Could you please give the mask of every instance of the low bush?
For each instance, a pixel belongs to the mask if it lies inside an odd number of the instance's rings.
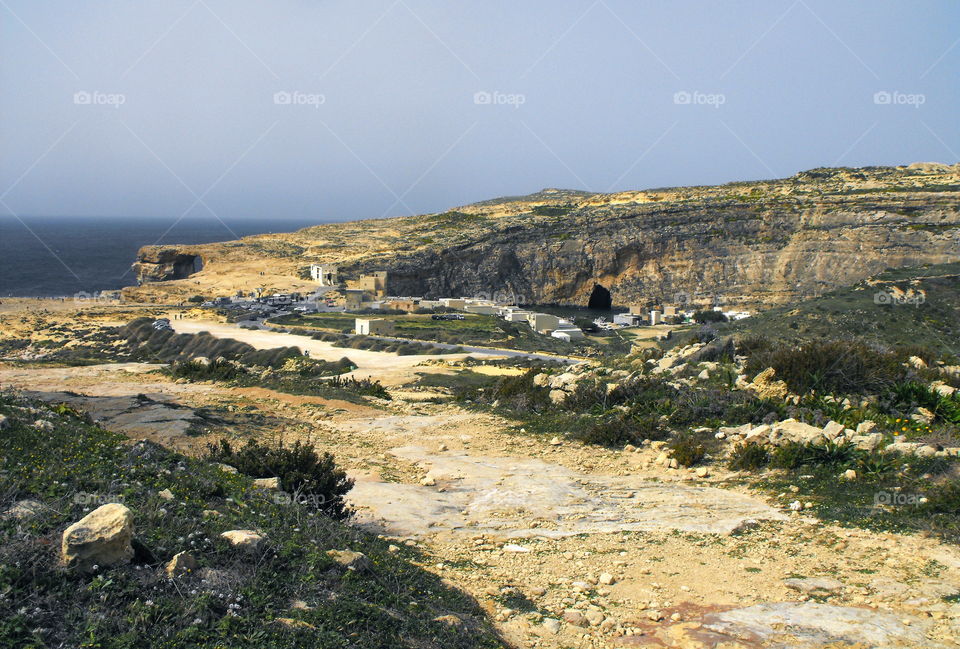
[[[813,391],[831,394],[868,394],[882,392],[905,378],[906,370],[894,354],[873,349],[862,343],[838,341],[830,341],[799,346],[783,345],[754,351],[747,361],[746,370],[751,377],[771,366],[776,372],[776,378],[785,381],[792,392],[803,394]]]
[[[246,475],[256,478],[278,478],[281,489],[288,494],[307,497],[308,501],[328,516],[337,520],[343,520],[352,515],[343,498],[353,486],[353,481],[347,478],[346,473],[337,467],[333,457],[328,453],[318,455],[314,449],[298,440],[292,446],[286,447],[281,444],[274,446],[261,444],[255,440],[250,440],[241,448],[235,450],[225,438],[214,444],[207,444],[206,460],[229,465]]]
[[[703,460],[708,452],[702,436],[692,433],[681,433],[674,438],[668,445],[671,450],[671,457],[676,460],[679,465],[686,467],[694,466]]]
[[[776,448],[771,457],[771,468],[794,469],[806,466],[845,468],[852,468],[866,453],[849,444],[840,445],[832,442],[818,443],[800,443],[792,442]]]
[[[728,467],[733,471],[756,470],[765,467],[770,463],[770,453],[760,445],[752,443],[742,443],[734,446],[730,453],[728,461]]]

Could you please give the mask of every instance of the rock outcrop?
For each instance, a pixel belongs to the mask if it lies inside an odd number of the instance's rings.
[[[598,286],[609,290],[614,304],[656,301],[756,305],[782,304],[855,282],[887,268],[960,260],[960,165],[928,167],[875,167],[859,169],[818,169],[781,180],[610,194],[591,194],[551,190],[524,197],[487,201],[438,214],[317,226],[289,234],[259,236],[222,244],[142,249],[136,269],[141,283],[186,277],[196,256],[202,254],[206,267],[190,279],[236,290],[257,286],[279,289],[305,288],[313,285],[300,279],[311,262],[339,263],[342,278],[381,269],[388,272],[388,292],[398,295],[451,296],[497,296],[523,303],[586,304]],[[198,291],[194,281],[162,288],[168,292]],[[128,297],[151,298],[149,291],[128,291]]]
[[[201,270],[203,266],[202,258],[197,254],[193,254],[174,248],[163,246],[147,246],[139,250],[137,261],[134,265],[134,271],[140,283],[174,280],[186,278]]]

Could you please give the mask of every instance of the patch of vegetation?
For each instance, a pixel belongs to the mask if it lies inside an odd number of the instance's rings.
[[[131,444],[123,436],[107,432],[66,410],[57,412],[43,404],[0,394],[0,412],[12,422],[0,438],[0,511],[25,498],[42,502],[41,514],[24,518],[0,517],[0,647],[99,647],[105,649],[205,649],[211,647],[305,649],[312,646],[342,649],[414,646],[429,649],[456,649],[504,647],[474,600],[409,561],[426,561],[407,547],[401,556],[388,552],[388,541],[343,524],[312,507],[278,502],[272,494],[254,488],[249,477],[227,473],[208,462],[183,456],[147,442]],[[60,537],[67,526],[101,503],[122,501],[133,512],[137,549],[132,565],[101,566],[91,574],[59,566]],[[251,554],[239,552],[219,536],[223,531],[254,528],[267,540]],[[170,580],[163,571],[164,564],[180,551],[189,551],[200,565],[195,573]],[[364,553],[370,560],[369,569],[344,571],[326,552],[345,548]],[[39,417],[54,422],[53,431],[40,433],[29,423]],[[158,494],[169,488],[174,500],[166,500]],[[462,622],[454,625],[442,617],[453,615]],[[292,608],[295,600],[305,601],[309,607]],[[39,408],[38,414],[20,408]]]
[[[960,262],[919,267],[891,269],[854,286],[835,290],[797,304],[766,310],[750,318],[719,326],[722,334],[735,334],[739,337],[761,336],[783,343],[802,344],[827,340],[854,340],[882,350],[918,345],[930,350],[940,360],[953,364],[959,362],[954,341],[960,338]],[[913,291],[902,303],[893,298],[894,290]]]
[[[888,389],[906,377],[906,369],[895,354],[873,349],[862,343],[829,341],[816,343],[812,342],[799,346],[784,344],[755,349],[749,358],[746,368],[748,375],[753,376],[771,366],[776,372],[775,378],[785,381],[792,392],[802,395],[812,391],[830,394],[872,394]]]
[[[222,438],[215,444],[208,444],[205,456],[208,461],[230,465],[245,475],[255,478],[279,478],[280,489],[298,500],[303,496],[307,502],[335,520],[345,520],[353,512],[345,505],[344,496],[353,486],[353,481],[347,478],[346,473],[336,466],[333,456],[327,452],[319,456],[314,449],[298,440],[291,446],[278,445],[268,446],[250,438],[242,448],[234,449],[228,440]]]
[[[822,519],[868,529],[907,532],[927,531],[953,543],[960,542],[960,481],[957,457],[922,457],[891,452],[884,453],[860,451],[850,445],[818,444],[791,444],[775,450],[769,455],[769,466],[780,470],[768,472],[756,480],[755,484],[787,499],[814,503],[814,514]],[[844,480],[843,475],[850,468],[858,474],[855,480]]]
[[[297,347],[286,347],[264,350],[259,350],[248,344],[233,339],[217,338],[206,332],[195,334],[177,334],[169,329],[154,329],[151,318],[138,318],[122,328],[122,334],[132,349],[131,358],[138,361],[167,363],[175,361],[189,361],[199,356],[213,360],[219,358],[249,366],[280,367],[289,359],[303,355]]]

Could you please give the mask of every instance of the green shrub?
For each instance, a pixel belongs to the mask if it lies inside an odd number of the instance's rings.
[[[613,448],[621,448],[628,444],[640,445],[644,439],[655,440],[663,440],[669,436],[669,432],[658,416],[651,414],[645,414],[617,411],[616,413],[593,419],[589,425],[576,428],[571,434],[571,438],[587,443]]]
[[[760,445],[753,443],[744,443],[735,445],[731,451],[728,463],[729,468],[736,471],[760,469],[768,465],[770,461],[770,455],[768,451]]]
[[[729,320],[721,311],[707,310],[695,312],[693,317],[694,321],[701,324],[710,323],[726,322]]]
[[[771,464],[772,468],[795,469],[805,466],[829,466],[839,468],[853,468],[866,453],[849,444],[838,445],[832,442],[803,444],[794,442],[776,448],[771,458]]]
[[[672,440],[668,446],[671,450],[671,454],[678,464],[685,467],[690,467],[702,461],[706,455],[707,450],[703,442],[702,438],[692,433],[682,433]]]
[[[353,481],[347,478],[346,473],[336,466],[333,456],[328,453],[318,455],[314,449],[298,440],[291,447],[262,445],[255,440],[250,440],[241,448],[235,450],[226,439],[221,439],[217,444],[207,444],[206,460],[231,465],[241,473],[257,478],[278,478],[282,490],[288,494],[307,497],[320,511],[337,520],[347,519],[352,514],[342,498],[353,486]]]

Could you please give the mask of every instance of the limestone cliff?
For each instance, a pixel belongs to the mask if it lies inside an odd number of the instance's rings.
[[[313,286],[302,278],[305,268],[312,262],[339,262],[342,276],[387,269],[391,294],[432,296],[513,294],[521,302],[585,304],[595,283],[610,289],[617,305],[648,299],[707,301],[718,299],[730,304],[779,304],[854,282],[887,268],[960,260],[960,165],[921,164],[898,167],[816,169],[779,180],[601,194],[556,190],[487,201],[436,214],[316,226],[293,233],[250,237],[234,242],[202,246],[145,248],[136,267],[140,280],[179,279],[127,290],[128,298],[163,299],[200,290],[221,294],[258,287],[274,291]],[[203,269],[183,281],[188,256],[203,258]]]

